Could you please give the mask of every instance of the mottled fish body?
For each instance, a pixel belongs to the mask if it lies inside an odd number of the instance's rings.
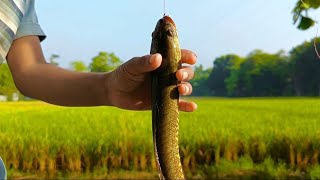
[[[179,83],[175,75],[176,71],[181,67],[181,51],[175,24],[173,20],[167,16],[165,16],[159,20],[153,33],[152,34],[151,54],[160,53],[163,59],[160,67],[152,73],[152,116],[153,136],[155,152],[159,174],[161,179],[184,179],[184,176],[181,163],[179,151],[179,143],[178,139],[179,135],[179,112],[178,108],[179,94],[177,85]]]

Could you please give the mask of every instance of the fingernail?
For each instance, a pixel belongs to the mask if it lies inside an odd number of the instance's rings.
[[[199,107],[198,106],[197,104],[193,104],[196,106],[194,106],[195,110]]]
[[[149,58],[149,62],[151,65],[154,61],[155,57],[154,56],[156,55],[151,55]]]
[[[185,93],[183,94],[188,94],[189,90],[189,87],[185,86]]]
[[[188,75],[188,73],[184,71],[182,74],[182,78],[183,80],[187,79]]]

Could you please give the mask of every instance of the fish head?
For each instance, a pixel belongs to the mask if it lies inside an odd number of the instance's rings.
[[[170,59],[171,62],[173,60],[179,62],[181,58],[181,52],[179,42],[178,35],[175,23],[174,22],[169,16],[164,16],[164,17],[160,19],[157,23],[156,27],[152,34],[152,41],[151,54],[158,53],[160,53],[163,57],[163,59]],[[166,62],[162,62],[164,63],[163,65],[167,64]]]

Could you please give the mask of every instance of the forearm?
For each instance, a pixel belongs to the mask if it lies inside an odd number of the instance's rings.
[[[41,64],[35,64],[24,69],[25,70],[14,75],[15,83],[18,88],[24,95],[50,103],[58,105],[69,106],[86,106],[109,105],[107,94],[108,94],[107,90],[105,87],[105,82],[106,74],[90,73],[83,73],[66,70],[50,64],[43,63]]]
[[[7,56],[9,66],[17,87],[24,95],[54,104],[68,106],[87,106],[110,105],[109,100],[107,96],[108,92],[107,85],[105,84],[108,74],[86,73],[82,73],[66,70],[50,64],[46,63],[45,58],[44,58],[38,37],[34,36],[25,36],[14,41]]]
[[[104,74],[90,73],[82,73],[69,71],[55,66],[50,64],[38,64],[28,68],[27,72],[23,73],[19,78],[15,78],[16,84],[21,92],[26,95],[30,97],[54,104],[68,106],[87,106],[108,105],[107,99],[106,95],[107,93],[104,87]]]

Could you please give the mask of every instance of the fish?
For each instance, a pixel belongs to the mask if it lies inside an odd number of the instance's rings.
[[[176,77],[176,72],[181,66],[181,52],[178,35],[175,23],[170,17],[166,15],[158,21],[152,35],[152,40],[150,54],[160,53],[162,56],[162,62],[159,68],[151,72],[151,87],[152,125],[154,149],[160,179],[185,179],[181,163],[179,148],[179,110],[178,106],[179,102],[179,95],[178,88],[179,82]]]

